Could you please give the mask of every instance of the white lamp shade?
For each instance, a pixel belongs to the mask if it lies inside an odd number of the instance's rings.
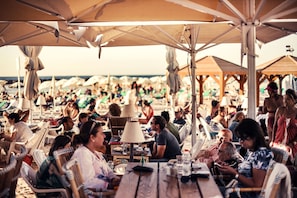
[[[135,117],[136,113],[135,115],[135,109],[133,104],[126,104],[128,105],[124,105],[123,109],[120,116],[123,117]]]
[[[24,98],[20,98],[18,105],[18,109],[23,110],[21,111],[27,110],[31,108],[30,103],[30,101],[28,99]]]
[[[125,125],[123,134],[121,138],[121,142],[128,143],[141,143],[145,141],[144,135],[141,129],[140,125],[138,121],[127,121]]]
[[[37,100],[36,105],[46,105],[47,104],[46,101],[45,97],[43,95],[39,95],[38,99]]]
[[[230,103],[227,97],[225,96],[224,95],[220,104],[220,106],[224,107],[225,106],[229,106],[230,104]]]

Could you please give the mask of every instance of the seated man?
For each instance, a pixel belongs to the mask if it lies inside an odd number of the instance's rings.
[[[201,150],[195,158],[196,159],[201,162],[205,162],[210,167],[212,162],[218,159],[218,154],[219,146],[224,142],[231,142],[232,140],[233,134],[231,133],[233,132],[228,129],[223,129],[218,132],[218,134],[216,140],[213,142],[210,141],[205,147],[201,149]]]
[[[78,127],[75,126],[73,121],[70,117],[66,116],[67,117],[63,117],[61,121],[61,125],[62,124],[64,129],[62,133],[65,135],[68,135],[71,139],[74,134],[79,134],[79,131]]]
[[[153,149],[153,154],[152,152],[153,158],[162,159],[166,161],[170,159],[175,159],[177,155],[181,155],[181,150],[178,142],[174,135],[169,132],[168,129],[165,128],[166,124],[166,120],[161,116],[154,116],[151,125],[152,130],[156,131],[155,144],[154,142]]]
[[[184,112],[182,107],[177,107],[175,110],[175,117],[173,123],[179,125],[179,129],[180,128],[185,124],[186,124],[186,120],[184,118]]]
[[[231,166],[236,169],[238,168],[238,164],[242,162],[244,160],[243,159],[239,153],[238,153],[236,148],[234,144],[231,142],[224,142],[219,146],[218,153],[218,159],[214,162],[212,163],[210,168],[211,172],[215,175],[221,175],[221,174],[218,169],[218,166],[223,165],[227,165]],[[234,178],[233,175],[224,175],[223,178],[220,178],[220,177],[216,179],[217,184],[220,185],[224,186],[226,185]]]
[[[179,134],[179,131],[177,127],[171,122],[170,123],[170,119],[168,111],[163,111],[162,113],[161,111],[161,116],[165,118],[163,119],[165,119],[167,123],[166,128],[175,136],[179,143],[180,144],[181,142]]]

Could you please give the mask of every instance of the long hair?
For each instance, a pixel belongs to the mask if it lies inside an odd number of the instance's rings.
[[[66,145],[71,142],[71,138],[69,136],[63,135],[58,135],[55,139],[51,147],[48,155],[51,156],[53,156],[53,152],[59,149],[61,149],[65,147],[65,145]]]
[[[92,120],[88,121],[81,126],[80,131],[80,135],[79,133],[80,139],[83,145],[86,145],[89,141],[91,135],[96,136],[97,132],[98,132],[98,128],[104,125],[104,123],[97,122]]]
[[[254,120],[249,118],[246,118],[242,120],[235,129],[235,133],[237,136],[238,137],[242,139],[246,139],[248,137],[254,140],[254,145],[253,143],[254,148],[253,149],[254,151],[259,149],[261,147],[269,147],[265,140],[264,134],[262,129],[258,123]]]

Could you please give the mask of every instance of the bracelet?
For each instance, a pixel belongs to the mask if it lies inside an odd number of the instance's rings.
[[[237,173],[235,176],[236,181],[239,177],[239,174]]]

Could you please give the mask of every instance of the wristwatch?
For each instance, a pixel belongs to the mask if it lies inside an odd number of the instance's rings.
[[[237,173],[235,176],[236,181],[239,177],[239,174]]]

